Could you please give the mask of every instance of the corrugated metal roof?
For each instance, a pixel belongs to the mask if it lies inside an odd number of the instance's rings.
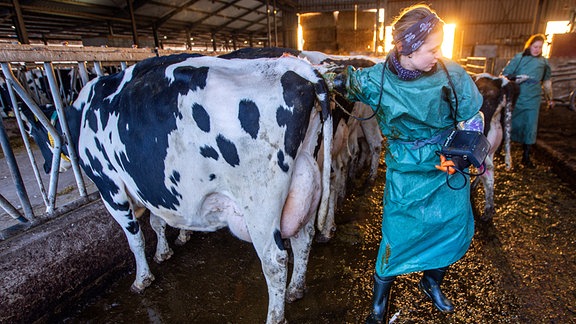
[[[291,0],[188,0],[184,1],[166,0],[135,0],[132,4],[134,18],[138,39],[147,44],[154,40],[154,31],[162,44],[185,44],[188,39],[190,43],[209,44],[213,37],[222,42],[266,41],[274,28],[282,28],[282,16],[285,9],[295,11],[295,6]],[[0,0],[0,38],[17,41],[18,37],[16,30],[19,9],[28,38],[31,43],[81,40],[84,38],[109,37],[133,39],[131,11],[127,0],[69,0],[15,1],[15,7],[12,0]]]
[[[133,14],[140,47],[156,46],[157,41],[165,48],[187,45],[194,47],[204,47],[211,50],[214,45],[221,47],[263,46],[269,39],[272,46],[295,47],[295,40],[287,41],[281,38],[295,38],[297,13],[367,10],[380,6],[386,8],[384,25],[389,25],[402,9],[415,4],[415,0],[339,0],[335,1],[321,0],[132,0]],[[45,42],[92,40],[117,40],[125,46],[133,43],[132,22],[129,0],[0,0],[0,40],[17,41],[18,16],[22,18],[23,24],[32,43]],[[576,0],[548,0],[536,1],[514,0],[438,0],[426,2],[448,23],[457,23],[457,32],[463,35],[461,46],[471,47],[477,44],[502,44],[515,46],[524,42],[534,30],[543,31],[545,22],[551,20],[568,20],[572,11],[576,9]],[[18,15],[14,3],[18,4],[22,15]],[[211,44],[212,38],[217,44]],[[537,19],[538,26],[533,26]]]

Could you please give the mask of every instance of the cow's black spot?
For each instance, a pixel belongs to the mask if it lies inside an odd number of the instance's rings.
[[[200,153],[203,157],[212,158],[215,160],[219,160],[219,156],[218,152],[212,147],[207,145],[200,148]]]
[[[273,234],[275,243],[280,250],[283,251],[285,250],[284,244],[282,239],[280,230],[276,228]]]
[[[85,118],[85,122],[90,129],[94,132],[97,132],[98,128],[98,125],[97,118],[96,114],[91,113],[87,113]]]
[[[99,140],[98,138],[94,138],[95,145],[98,151],[101,152],[105,152],[105,150],[102,144]]]
[[[219,149],[225,161],[229,164],[234,167],[234,166],[239,165],[239,158],[236,146],[230,140],[226,139],[223,135],[219,134],[216,138],[216,142]]]
[[[239,106],[238,118],[240,122],[242,128],[254,139],[256,139],[258,134],[259,128],[260,115],[259,110],[256,104],[252,101],[248,99],[244,99],[240,101]]]
[[[81,165],[87,176],[94,182],[100,193],[103,200],[107,202],[114,210],[123,211],[129,211],[129,205],[127,201],[123,204],[114,202],[113,196],[118,193],[120,189],[113,180],[104,174],[101,162],[94,158],[87,148],[84,153],[87,157],[87,165],[81,160]],[[131,213],[126,216],[131,218]]]
[[[108,158],[108,157],[105,146],[97,139],[99,138],[94,138],[95,145],[98,151],[101,152],[107,162],[107,169],[110,170],[115,170],[114,166]]]
[[[137,234],[139,230],[139,225],[137,221],[131,221],[127,224],[129,225],[125,228],[132,234]]]
[[[116,161],[116,162],[122,169],[123,170],[122,164],[121,160],[122,161],[116,151],[114,154],[114,158]]]
[[[279,150],[277,154],[278,162],[278,164],[281,170],[285,172],[288,172],[289,168],[289,165],[285,163],[285,158],[284,154],[282,150]]]
[[[183,197],[182,194],[181,194],[177,191],[175,187],[174,188],[173,186],[171,191],[174,196],[181,198]]]
[[[175,69],[174,72],[174,80],[170,86],[173,88],[177,89],[179,94],[187,94],[190,90],[195,91],[199,88],[202,89],[206,86],[206,81],[209,68],[207,67],[201,67],[183,66]]]
[[[254,48],[250,47],[248,48],[243,48],[226,54],[220,55],[218,57],[227,59],[242,58],[246,59],[267,58],[280,57],[288,53],[294,56],[297,56],[302,52],[297,50],[289,48],[274,47],[258,48]]]
[[[129,221],[128,223],[127,230],[132,234],[137,234],[139,230],[139,224],[137,220],[135,218],[132,209],[131,211],[130,203],[127,201],[123,202],[125,203],[117,204],[115,210],[125,211],[127,212],[125,216]]]
[[[285,152],[294,159],[297,151],[305,136],[310,115],[315,103],[315,92],[314,85],[294,72],[288,71],[281,77],[281,81],[283,89],[283,95],[287,108],[279,107],[277,110],[277,122],[279,126],[286,126],[286,131],[284,137]]]
[[[212,181],[216,179],[216,175],[214,174],[210,174],[209,176],[209,180]]]
[[[195,103],[192,107],[192,116],[196,123],[199,128],[203,131],[207,133],[210,132],[210,116],[202,105]]]
[[[114,115],[118,116],[117,128],[120,140],[126,147],[125,155],[116,157],[122,167],[133,179],[143,200],[156,207],[161,206],[168,209],[175,209],[179,204],[178,197],[165,185],[165,161],[169,144],[168,135],[176,129],[178,119],[183,117],[178,105],[178,95],[197,90],[205,86],[208,68],[183,67],[174,71],[174,80],[170,81],[165,75],[166,67],[198,55],[182,54],[151,58],[141,61],[132,67],[132,78],[122,85],[122,89],[109,101],[107,97],[116,91],[125,72],[116,75],[100,77],[94,85],[94,93],[86,116],[95,115],[100,117],[102,125],[106,125],[108,118]]]
[[[172,175],[170,177],[170,181],[174,184],[178,184],[178,183],[180,180],[180,173],[177,171],[173,171]]]

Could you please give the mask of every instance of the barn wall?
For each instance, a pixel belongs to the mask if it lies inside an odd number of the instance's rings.
[[[374,42],[374,27],[376,16],[376,12],[359,11],[355,12],[341,12],[338,14],[337,35],[338,52],[351,53],[368,53],[373,52]]]
[[[330,54],[369,54],[373,52],[374,42],[375,11],[354,11],[352,12],[340,12],[337,14],[330,12],[320,13],[300,16],[300,24],[303,26],[304,50],[319,51]]]
[[[494,45],[497,57],[509,58],[522,49],[525,42],[534,32],[543,33],[545,29],[545,22],[552,20],[570,20],[570,11],[575,5],[574,0],[534,0],[530,1],[518,0],[469,0],[465,1],[457,0],[427,1],[446,23],[457,23],[455,49],[453,54],[455,59],[476,56],[478,45]],[[345,0],[329,4],[324,1],[314,0],[300,0],[299,5],[300,13],[313,12],[329,12],[333,10],[339,10],[340,17],[352,14],[357,11],[376,9],[378,1],[351,1]],[[380,2],[385,10],[385,25],[390,25],[394,19],[403,9],[417,3],[413,1],[399,1],[389,0]],[[366,19],[365,22],[369,22],[373,33],[374,19]],[[355,51],[363,51],[362,44],[358,44]],[[339,18],[338,27],[347,21]],[[349,50],[348,46],[340,48],[344,55],[343,49]],[[322,50],[319,48],[308,48],[312,50]],[[310,37],[320,38],[320,35]]]
[[[298,17],[296,12],[292,11],[284,11],[282,17],[282,26],[283,26],[281,38],[282,40],[282,47],[290,48],[294,48],[294,49],[298,48],[298,40],[297,36],[298,22]]]
[[[313,50],[328,53],[333,53],[337,50],[336,29],[336,22],[333,13],[320,13],[316,14],[302,16],[299,23],[303,26],[304,50]]]
[[[551,46],[550,57],[569,57],[576,58],[576,33],[568,33],[566,34],[555,34],[552,41],[553,45]]]
[[[549,59],[549,61],[552,71],[553,94],[555,98],[560,98],[564,100],[567,100],[572,91],[576,91],[576,57],[554,57]]]

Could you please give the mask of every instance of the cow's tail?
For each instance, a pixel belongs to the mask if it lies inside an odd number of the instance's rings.
[[[322,231],[324,227],[328,211],[329,198],[330,194],[331,157],[332,142],[333,124],[330,105],[329,89],[324,79],[317,70],[316,73],[319,77],[319,81],[315,83],[315,88],[319,106],[320,107],[323,124],[322,137],[323,135],[323,156],[324,154],[322,169],[322,193],[317,215],[317,226],[318,230]]]
[[[504,140],[505,165],[505,170],[509,171],[513,168],[511,154],[511,133],[512,125],[511,127],[512,114],[513,106],[512,99],[508,93],[506,96],[506,104],[504,108],[504,130],[503,134]]]
[[[506,78],[503,83],[502,87],[504,91],[506,102],[502,119],[503,127],[503,136],[505,159],[505,168],[508,172],[513,168],[513,164],[511,156],[511,131],[512,127],[511,125],[512,113],[514,109],[518,96],[520,90],[518,84],[514,82],[509,82]]]

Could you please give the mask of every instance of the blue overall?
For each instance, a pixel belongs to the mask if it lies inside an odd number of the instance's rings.
[[[436,71],[410,81],[402,81],[387,67],[385,71],[383,89],[381,85],[383,64],[378,64],[372,67],[356,70],[348,67],[348,99],[355,101],[361,101],[378,110],[377,117],[381,129],[388,142],[385,159],[387,167],[383,204],[382,238],[376,263],[376,273],[381,277],[392,276],[448,266],[461,258],[469,248],[474,232],[474,222],[470,200],[469,182],[462,190],[451,190],[446,183],[446,173],[434,168],[440,162],[436,151],[440,150],[442,142],[439,135],[455,126],[448,101],[456,102],[445,72],[438,64]],[[444,61],[452,79],[459,100],[457,121],[468,120],[479,112],[483,99],[472,79],[458,64],[449,60]],[[450,175],[453,187],[462,184],[462,174]],[[451,90],[449,96],[443,95],[447,89]]]
[[[551,69],[546,58],[541,56],[535,57],[531,55],[521,55],[524,53],[517,53],[503,70],[502,75],[528,75],[530,78],[520,84],[520,93],[516,104],[512,114],[512,125],[511,140],[525,144],[534,144],[536,141],[539,111],[541,103],[542,97],[541,81],[548,80],[551,78]]]

